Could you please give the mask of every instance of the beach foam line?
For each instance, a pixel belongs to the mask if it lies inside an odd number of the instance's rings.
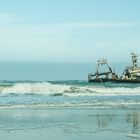
[[[127,109],[139,109],[140,105],[140,102],[118,102],[120,101],[116,102],[106,101],[108,102],[104,102],[88,103],[81,103],[73,104],[69,103],[59,104],[34,104],[36,105],[32,104],[26,104],[22,105],[24,104],[10,105],[0,105],[0,109],[9,109],[7,108],[16,109],[38,109],[36,108],[41,109],[47,109],[52,108],[56,109],[67,108],[82,108],[97,109],[95,108],[100,109]]]

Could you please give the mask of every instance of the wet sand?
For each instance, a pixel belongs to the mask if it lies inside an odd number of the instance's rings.
[[[136,139],[140,139],[140,110],[124,110],[90,109],[0,109],[0,138],[7,140],[26,140],[30,139],[37,140],[47,140],[45,139],[54,140],[84,140],[86,139],[91,140],[95,139],[96,140],[108,139],[112,140],[123,140]]]

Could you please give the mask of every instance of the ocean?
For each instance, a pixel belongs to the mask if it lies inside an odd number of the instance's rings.
[[[45,139],[54,140],[60,139],[63,140],[82,140],[89,139],[102,140],[103,138],[116,140],[121,139],[125,140],[132,139],[140,139],[140,84],[107,83],[88,83],[87,78],[88,73],[92,72],[93,65],[89,64],[52,64],[44,65],[44,63],[39,64],[33,63],[21,63],[17,62],[15,63],[1,63],[2,69],[1,67],[0,96],[0,135],[2,139],[10,140],[12,139],[16,140],[21,139],[21,140],[34,139],[47,140]],[[118,71],[122,71],[120,66]]]

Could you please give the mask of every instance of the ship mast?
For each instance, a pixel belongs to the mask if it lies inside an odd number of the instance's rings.
[[[95,75],[96,75],[97,80],[98,78],[98,76],[102,75],[106,75],[106,76],[110,74],[111,72],[112,74],[112,70],[108,64],[107,59],[102,59],[104,58],[100,59],[99,58],[98,62]],[[99,70],[101,65],[107,65],[107,66],[109,70],[110,71],[106,72],[99,73]]]
[[[99,59],[98,62],[96,71],[98,74],[99,70],[99,66],[101,65],[105,65],[106,63],[108,66],[107,61],[108,60],[101,58],[103,59]]]
[[[132,60],[131,58],[133,66],[133,69],[137,68],[137,57],[138,57],[135,53],[131,53]]]

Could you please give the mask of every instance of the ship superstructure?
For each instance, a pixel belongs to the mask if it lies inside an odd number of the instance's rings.
[[[123,79],[128,80],[140,80],[140,66],[139,68],[137,62],[138,58],[137,60],[138,56],[134,53],[131,53],[132,60],[131,58],[132,62],[132,66],[127,66],[124,71],[121,77],[119,78],[122,79],[125,80]]]

